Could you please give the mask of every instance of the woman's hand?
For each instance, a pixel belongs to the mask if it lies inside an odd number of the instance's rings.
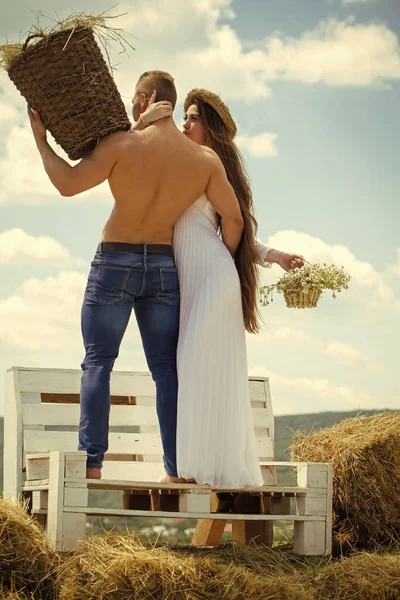
[[[292,270],[296,268],[300,268],[304,266],[304,257],[300,255],[282,252],[278,258],[277,263],[286,271]]]
[[[145,111],[140,116],[138,121],[134,125],[133,129],[138,130],[142,130],[156,121],[164,118],[172,116],[173,108],[171,102],[165,101],[155,102],[156,96],[156,90],[154,90],[147,107]]]

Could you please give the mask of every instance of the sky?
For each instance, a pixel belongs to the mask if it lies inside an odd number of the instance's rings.
[[[269,376],[274,415],[340,410],[400,408],[400,389],[397,352],[400,333],[400,224],[398,151],[400,71],[400,0],[184,0],[121,1],[109,14],[121,15],[114,24],[128,32],[134,49],[122,54],[115,48],[111,55],[117,85],[130,115],[132,94],[139,74],[148,69],[165,69],[175,76],[179,98],[174,120],[182,126],[184,95],[194,87],[203,87],[219,94],[228,105],[238,126],[238,145],[243,153],[251,180],[261,241],[280,250],[302,253],[309,262],[342,265],[352,277],[350,288],[335,299],[327,292],[314,310],[288,309],[279,294],[271,305],[261,309],[264,321],[260,335],[247,337],[249,375]],[[83,355],[80,327],[80,306],[91,260],[113,202],[107,184],[74,198],[62,198],[47,180],[29,128],[24,100],[3,71],[0,82],[0,378],[10,365],[79,368]],[[42,13],[41,22],[76,11],[98,13],[113,6],[108,0],[75,0],[67,5],[57,0],[18,0],[0,4],[0,43],[19,41]],[[147,371],[137,327],[133,316],[114,369]],[[261,274],[262,283],[275,283],[284,272],[277,265]],[[0,415],[3,411],[3,398],[0,390]]]

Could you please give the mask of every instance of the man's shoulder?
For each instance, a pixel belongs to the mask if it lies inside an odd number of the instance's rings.
[[[200,146],[201,151],[205,161],[212,170],[218,170],[222,167],[223,170],[223,166],[220,158],[216,152],[211,148],[207,146]]]
[[[137,144],[139,140],[140,136],[136,136],[136,132],[122,131],[117,131],[107,135],[100,140],[99,145],[105,148],[110,148],[115,147],[124,146],[128,144]]]

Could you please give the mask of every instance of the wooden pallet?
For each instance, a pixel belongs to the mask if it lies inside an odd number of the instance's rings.
[[[193,543],[200,545],[212,545],[219,541],[227,520],[232,521],[233,540],[239,543],[245,543],[252,539],[259,543],[272,544],[273,523],[277,521],[289,521],[294,523],[294,550],[300,554],[325,554],[330,552],[331,506],[331,467],[325,464],[291,463],[298,470],[298,481],[304,484],[293,487],[265,486],[250,486],[244,489],[217,490],[207,485],[160,483],[86,479],[86,454],[81,452],[53,452],[46,454],[27,456],[27,480],[24,486],[24,493],[32,496],[31,511],[43,520],[47,514],[47,530],[50,541],[56,549],[66,551],[75,549],[78,541],[84,534],[87,516],[144,517],[200,519]],[[123,506],[119,508],[101,508],[88,506],[88,490],[121,490],[123,494]],[[41,479],[36,478],[38,474],[48,476]]]

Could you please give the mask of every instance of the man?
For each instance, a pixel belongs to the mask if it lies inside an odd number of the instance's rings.
[[[45,129],[38,113],[28,107],[33,133],[47,174],[62,196],[74,196],[107,180],[116,203],[106,224],[90,271],[82,309],[82,331],[86,354],[82,365],[81,412],[79,431],[79,449],[87,452],[87,478],[100,478],[103,459],[108,446],[108,423],[110,404],[110,375],[133,308],[136,316],[148,365],[157,388],[156,403],[164,454],[165,482],[180,482],[176,468],[177,385],[176,356],[179,322],[179,284],[172,251],[173,226],[182,213],[205,192],[222,219],[225,243],[233,254],[241,239],[243,223],[239,205],[217,155],[193,143],[180,133],[172,118],[177,96],[173,78],[167,72],[151,71],[140,76],[133,100],[133,117],[136,122],[146,109],[154,90],[166,116],[139,133],[116,132],[102,139],[92,154],[73,167],[56,155],[47,142]]]

